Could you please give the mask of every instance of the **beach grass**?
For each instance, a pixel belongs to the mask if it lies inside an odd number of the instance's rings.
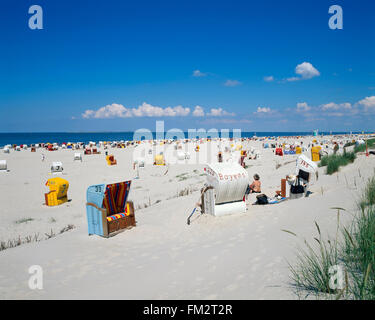
[[[339,215],[341,208],[333,208],[338,210],[337,232],[334,241],[330,240],[322,240],[320,228],[316,222],[319,238],[315,238],[317,243],[314,247],[305,241],[306,249],[301,249],[298,254],[295,266],[290,265],[291,275],[292,282],[299,291],[310,293],[329,299],[338,299],[375,300],[375,176],[368,181],[368,182],[360,201],[360,205],[349,228],[340,225],[339,220]],[[340,289],[332,285],[332,271],[331,267],[340,266],[343,271],[343,285]]]
[[[342,154],[335,154],[323,156],[319,164],[320,167],[326,167],[326,173],[330,175],[338,171],[341,166],[345,166],[349,164],[349,163],[353,163],[356,158],[356,155],[354,151],[352,152],[345,152]]]
[[[365,152],[366,150],[366,144],[361,144],[357,146],[355,146],[354,151],[356,153],[361,152]],[[375,145],[375,139],[368,139],[366,140],[367,142],[367,147],[370,148],[374,147]]]
[[[20,224],[30,222],[34,220],[33,218],[23,218],[21,219],[17,220],[13,223],[17,224]]]

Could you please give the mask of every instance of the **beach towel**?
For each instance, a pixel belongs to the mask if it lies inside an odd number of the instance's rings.
[[[278,198],[279,197],[269,198],[267,196],[267,203],[262,203],[262,205],[271,204],[276,204],[284,201],[288,199],[286,197]],[[259,205],[258,201],[257,201],[252,204],[254,205]]]
[[[268,204],[274,204],[279,203],[286,200],[288,198],[284,197],[280,198],[280,199],[276,197],[274,198],[269,198],[268,200]]]

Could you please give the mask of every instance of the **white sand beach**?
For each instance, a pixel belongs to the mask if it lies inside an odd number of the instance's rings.
[[[375,157],[358,154],[354,163],[341,168],[337,174],[326,175],[323,168],[319,168],[319,180],[310,187],[311,196],[270,205],[252,205],[256,199],[254,193],[249,196],[246,213],[217,217],[197,212],[188,226],[186,220],[200,198],[200,191],[206,180],[203,163],[156,166],[149,164],[139,170],[139,179],[134,179],[138,173],[133,168],[134,145],[126,148],[109,148],[108,152],[116,157],[117,165],[107,166],[103,148],[99,155],[82,155],[83,162],[73,160],[74,153],[84,151],[64,149],[50,152],[40,148],[33,152],[29,149],[0,154],[0,159],[7,160],[8,172],[0,172],[0,241],[37,236],[40,241],[34,241],[0,251],[0,299],[298,299],[291,284],[288,263],[295,263],[297,246],[303,246],[303,239],[312,242],[317,233],[314,222],[318,223],[324,236],[335,236],[337,225],[337,207],[346,208],[340,215],[340,223],[349,223],[358,198],[368,178],[374,174]],[[134,202],[137,226],[109,238],[88,234],[86,212],[86,189],[94,184],[119,182],[132,179],[129,199]],[[263,193],[272,197],[280,187],[280,179],[295,171],[295,161],[299,155],[276,156],[272,148],[263,149],[263,140],[242,142],[244,149],[253,148],[260,151],[261,157],[255,160],[245,159],[250,184],[255,173],[260,175]],[[54,208],[44,205],[44,195],[48,190],[44,183],[51,177],[50,166],[53,161],[61,161],[64,168],[61,177],[69,181],[68,202]],[[28,283],[30,276],[28,270],[34,264],[43,268],[43,290],[30,290]],[[199,150],[203,154],[210,143],[205,141]],[[74,229],[58,234],[67,225],[74,225]],[[307,145],[312,137],[298,138]],[[194,155],[193,142],[188,152]],[[281,230],[296,232],[297,237]],[[46,240],[46,234],[56,235]],[[310,150],[304,153],[310,157]],[[43,152],[45,160],[40,160]]]

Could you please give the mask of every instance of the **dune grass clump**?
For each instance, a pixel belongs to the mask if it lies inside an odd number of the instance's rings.
[[[336,299],[375,300],[375,176],[368,181],[366,187],[356,214],[349,228],[340,225],[338,220],[336,236],[335,241],[322,241],[319,225],[316,224],[319,234],[319,238],[315,238],[317,245],[315,249],[305,241],[307,248],[306,250],[301,250],[297,258],[296,266],[290,266],[292,282],[298,290],[315,294],[320,297],[331,299]],[[332,268],[339,265],[343,272],[343,283],[345,285],[338,289],[332,286]],[[332,208],[338,210],[338,219],[341,208]]]
[[[364,208],[356,217],[349,233],[348,229],[344,229],[344,243],[343,247],[342,258],[349,273],[351,281],[350,288],[350,292],[353,299],[362,300],[375,300],[375,210],[374,206]]]
[[[359,205],[362,211],[366,208],[366,207],[375,205],[375,177],[373,177],[369,179],[361,199]]]
[[[34,220],[33,218],[23,218],[21,219],[17,220],[13,223],[17,224],[20,224],[30,222]]]
[[[361,152],[365,152],[366,150],[366,144],[361,144],[354,147],[354,152],[356,153]],[[367,147],[370,148],[375,146],[375,138],[371,139],[367,139],[366,142],[367,140]]]
[[[320,168],[326,166],[326,173],[330,175],[338,171],[341,166],[345,166],[349,164],[349,163],[353,163],[356,158],[356,156],[355,152],[345,152],[342,154],[335,154],[323,156],[319,164]]]
[[[318,224],[316,224],[319,234],[319,238],[315,238],[318,247],[314,248],[305,241],[306,249],[300,251],[297,257],[297,265],[294,267],[290,265],[290,268],[292,275],[293,282],[297,289],[301,289],[318,295],[322,293],[327,293],[329,294],[337,292],[330,287],[330,269],[331,267],[339,264],[339,260],[337,247],[337,243],[330,240],[326,242],[322,240]]]

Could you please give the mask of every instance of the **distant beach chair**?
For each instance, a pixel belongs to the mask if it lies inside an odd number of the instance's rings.
[[[134,163],[134,169],[136,165],[137,166],[140,168],[144,168],[145,166],[145,159],[143,158],[139,158],[135,160]]]
[[[107,164],[111,166],[113,165],[117,165],[117,160],[115,160],[114,155],[107,155],[106,158]]]
[[[92,154],[100,154],[100,152],[98,152],[97,148],[93,148],[92,150]]]
[[[276,148],[275,151],[275,155],[279,156],[283,156],[283,149],[281,148]]]
[[[74,161],[76,161],[77,160],[82,162],[82,154],[80,153],[75,153],[74,156]]]
[[[64,179],[59,177],[55,177],[55,178],[48,179],[46,183],[46,186],[48,186],[50,190],[48,193],[45,193],[45,204],[48,206],[55,206],[60,205],[68,201],[67,193],[68,191],[69,186],[69,182],[68,181]]]
[[[10,151],[9,147],[4,147],[3,152],[6,153],[10,153]]]
[[[88,226],[88,235],[96,234],[105,237],[109,237],[136,225],[133,202],[127,200],[130,191],[131,181],[123,182],[105,185],[106,184],[92,185],[87,190],[87,201],[86,206]]]
[[[92,153],[91,149],[90,148],[86,148],[84,152],[85,155],[91,155]]]
[[[321,157],[320,155],[321,147],[322,146],[315,146],[311,148],[311,157],[312,161],[316,162],[320,161]]]
[[[61,162],[52,162],[51,169],[51,173],[54,174],[62,174],[63,168],[63,166]]]
[[[160,155],[156,155],[154,161],[154,165],[165,165],[165,161],[164,156],[163,154],[158,154]]]
[[[36,148],[35,147],[31,147],[31,152],[36,152]]]
[[[7,172],[7,161],[5,160],[0,160],[0,172]]]
[[[178,152],[177,150],[177,159],[180,160],[185,160],[185,153],[184,152],[179,150]]]

